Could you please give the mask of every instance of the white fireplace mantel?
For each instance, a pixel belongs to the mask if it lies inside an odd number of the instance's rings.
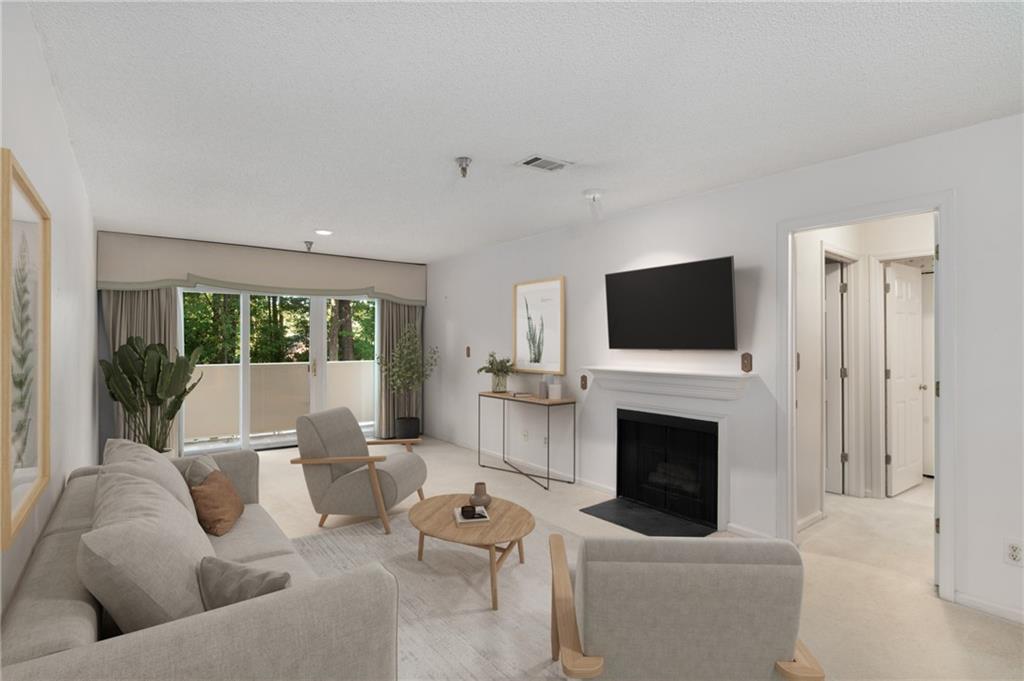
[[[687,371],[658,368],[649,368],[614,366],[591,366],[583,368],[593,375],[597,385],[605,389],[627,392],[719,400],[737,400],[742,397],[748,384],[755,374],[740,373]]]

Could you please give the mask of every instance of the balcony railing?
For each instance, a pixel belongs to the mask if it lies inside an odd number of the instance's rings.
[[[255,437],[295,431],[295,418],[310,412],[310,377],[307,363],[255,363],[250,366],[251,435]],[[201,383],[186,400],[184,417],[186,445],[197,443],[238,438],[240,398],[239,379],[240,366],[236,364],[203,364],[196,367],[203,375]],[[328,361],[325,378],[325,403],[327,408],[342,406],[350,408],[361,423],[372,423],[374,416],[374,361]]]

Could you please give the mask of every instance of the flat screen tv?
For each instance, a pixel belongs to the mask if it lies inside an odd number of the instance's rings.
[[[720,258],[610,274],[606,274],[606,288],[609,346],[614,349],[736,349],[733,257]]]

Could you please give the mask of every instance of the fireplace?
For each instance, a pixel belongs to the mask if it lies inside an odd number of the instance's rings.
[[[718,461],[718,424],[714,422],[620,409],[617,418],[617,496],[714,528],[717,524]]]
[[[718,422],[701,420],[646,412],[617,409],[617,498],[581,510],[586,513],[649,536],[706,536],[716,531],[718,523]]]

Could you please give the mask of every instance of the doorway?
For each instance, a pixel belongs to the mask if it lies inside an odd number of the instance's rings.
[[[860,499],[891,499],[908,493],[912,506],[891,507],[890,523],[906,518],[907,527],[889,525],[889,534],[929,550],[917,552],[920,572],[930,580],[935,573],[930,520],[936,516],[930,481],[925,474],[926,440],[934,451],[936,420],[931,412],[934,368],[934,332],[928,326],[934,322],[934,292],[935,211],[804,230],[792,236],[793,266],[793,455],[796,540],[841,531],[886,517],[885,507],[863,504]],[[926,307],[924,287],[931,287]]]
[[[183,418],[179,420],[184,454],[205,453],[235,448],[268,449],[296,446],[295,421],[299,415],[339,406],[350,407],[366,433],[372,432],[376,423],[377,385],[376,372],[377,304],[375,299],[282,295],[198,287],[180,290],[181,330],[180,345],[186,353],[201,350],[197,368],[204,377],[183,408]]]

